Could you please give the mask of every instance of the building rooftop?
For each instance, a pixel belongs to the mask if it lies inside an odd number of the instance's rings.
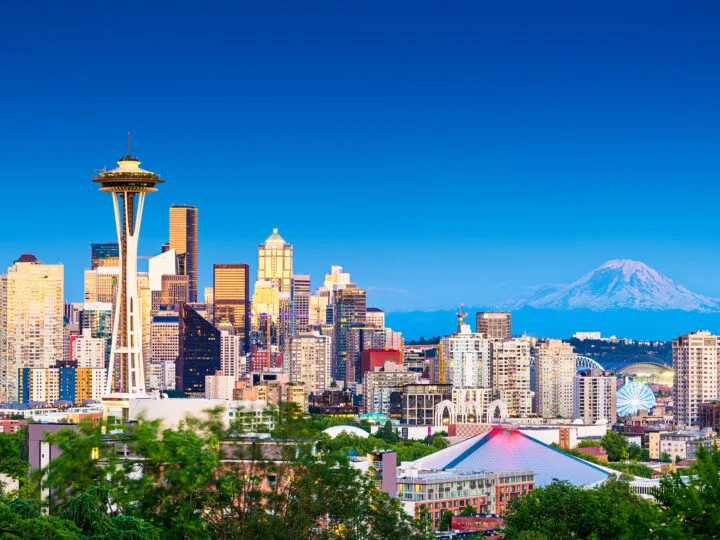
[[[28,253],[24,253],[14,262],[17,263],[26,263],[41,264],[41,260],[40,262],[33,254]]]
[[[277,228],[274,228],[272,234],[265,240],[264,245],[267,246],[284,246],[288,243],[279,235]]]
[[[497,427],[486,433],[473,437],[411,463],[415,468],[426,469],[479,469],[499,471],[534,471],[536,485],[543,486],[551,483],[553,479],[566,480],[577,486],[592,484],[606,479],[610,475],[609,471],[570,455],[531,437],[517,430]]]

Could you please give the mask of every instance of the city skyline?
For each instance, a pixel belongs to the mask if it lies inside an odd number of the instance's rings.
[[[296,247],[294,266],[317,286],[330,265],[341,265],[368,289],[371,304],[395,311],[492,304],[540,282],[566,282],[612,258],[644,260],[698,293],[720,297],[718,228],[710,213],[693,211],[698,192],[711,199],[717,192],[716,132],[719,42],[713,24],[720,6],[677,7],[668,2],[623,7],[623,11],[565,3],[548,6],[479,6],[465,3],[450,11],[401,2],[389,7],[318,4],[318,11],[287,5],[282,18],[270,7],[237,6],[203,12],[128,4],[153,31],[148,40],[126,40],[124,25],[104,18],[94,6],[50,6],[37,13],[21,3],[4,5],[0,33],[16,54],[0,58],[7,82],[0,90],[0,100],[9,104],[0,133],[4,159],[0,177],[10,203],[0,215],[0,227],[11,232],[0,247],[4,268],[24,252],[65,265],[67,299],[80,299],[83,269],[89,267],[88,244],[112,240],[115,232],[105,218],[106,200],[85,185],[85,178],[123,154],[125,133],[131,130],[138,155],[169,180],[165,188],[147,207],[140,253],[154,256],[167,238],[167,209],[173,204],[192,204],[199,209],[199,289],[211,284],[213,263],[248,263],[255,278],[255,247],[275,228]],[[325,225],[326,214],[335,211],[329,200],[345,200],[361,219],[343,219],[341,227]],[[133,76],[99,77],[128,61]],[[297,205],[318,210],[317,219],[297,219]],[[55,205],[66,185],[73,185],[73,198]],[[274,212],[267,211],[268,185],[281,196],[272,197]],[[25,31],[32,26],[36,40],[28,46]],[[101,41],[92,29],[105,25]]]

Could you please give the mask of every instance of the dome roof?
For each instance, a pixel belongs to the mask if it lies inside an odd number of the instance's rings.
[[[326,429],[322,432],[329,435],[333,439],[341,433],[344,432],[350,435],[353,435],[365,438],[369,437],[369,433],[361,429],[354,426],[344,425],[339,426],[333,426]]]

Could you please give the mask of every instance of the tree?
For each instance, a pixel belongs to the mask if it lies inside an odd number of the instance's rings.
[[[647,538],[659,525],[659,509],[652,503],[639,497],[632,492],[627,481],[611,477],[598,487],[590,489],[576,487],[565,481],[554,481],[510,502],[505,522],[505,535],[507,539],[551,538],[561,540],[577,538]]]
[[[664,452],[662,453],[661,453],[659,461],[662,462],[666,463],[670,463],[671,462],[671,458],[668,453]]]
[[[673,532],[677,538],[685,538],[704,539],[717,538],[717,532],[720,528],[720,470],[720,452],[715,448],[710,451],[700,445],[696,452],[696,462],[693,467],[693,475],[684,479],[679,472],[662,479],[659,487],[653,494],[656,500],[663,510],[663,517],[669,531]]]
[[[384,425],[382,429],[378,431],[375,435],[377,438],[381,439],[390,444],[393,445],[397,444],[399,442],[399,438],[395,432],[395,431],[390,420],[387,420]]]
[[[601,440],[601,444],[608,456],[608,461],[622,461],[628,459],[628,442],[626,437],[614,431],[610,431],[604,435]]]
[[[461,510],[460,515],[463,516],[473,516],[478,513],[477,512],[476,508],[471,505],[467,505]]]
[[[577,447],[578,448],[601,447],[602,445],[601,441],[600,441],[593,439],[582,439],[582,440],[578,442]]]
[[[438,530],[442,531],[446,531],[450,530],[451,522],[453,516],[453,512],[449,510],[445,510],[442,514],[438,529]]]

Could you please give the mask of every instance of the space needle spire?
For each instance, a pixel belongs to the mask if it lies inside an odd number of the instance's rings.
[[[137,282],[137,266],[138,244],[145,194],[157,191],[157,185],[163,182],[158,174],[140,168],[140,161],[130,154],[130,134],[128,134],[128,154],[117,162],[118,167],[112,170],[102,172],[93,178],[93,182],[100,184],[100,190],[112,195],[119,250],[120,273],[115,308],[112,338],[111,352],[106,391],[107,395],[118,394],[124,398],[146,396],[144,360],[142,354],[142,327],[141,310]]]

